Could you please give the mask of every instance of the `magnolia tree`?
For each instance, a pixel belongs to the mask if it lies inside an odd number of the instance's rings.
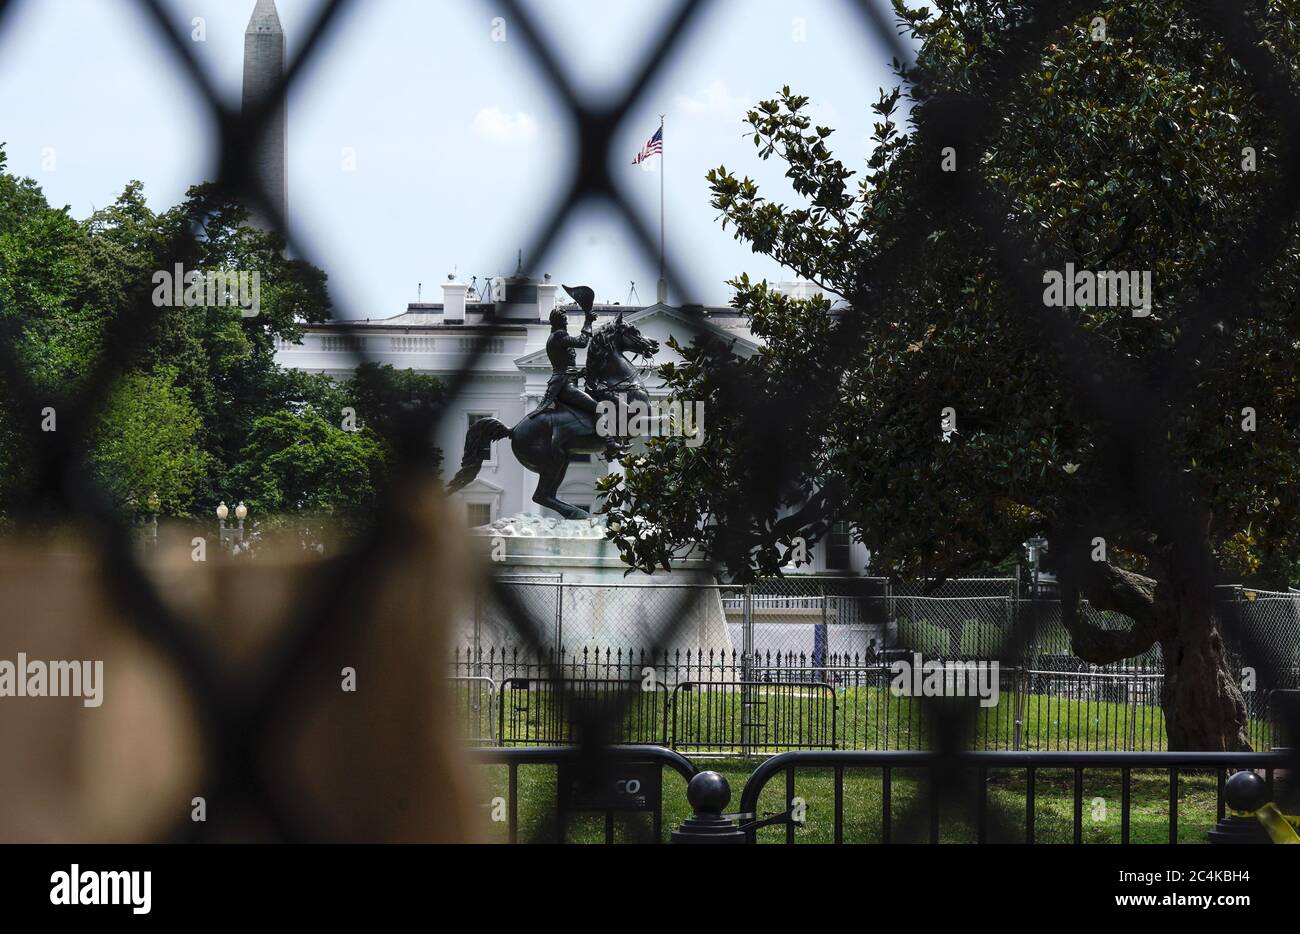
[[[1087,9],[1052,24],[1029,22],[1022,3],[938,1],[926,9],[894,8],[921,47],[916,65],[899,89],[880,95],[871,153],[861,175],[833,157],[829,128],[811,123],[805,98],[786,89],[747,115],[758,158],[782,160],[797,203],[769,200],[753,181],[720,167],[709,174],[713,203],[735,237],[821,287],[824,298],[795,301],[741,275],[731,285],[764,349],[742,361],[719,341],[697,340],[661,372],[676,398],[706,403],[709,429],[695,448],[683,438],[659,437],[602,484],[610,532],[627,563],[648,571],[692,547],[708,553],[737,578],[780,572],[842,519],[871,550],[875,573],[940,579],[1007,560],[1033,535],[1045,535],[1075,653],[1089,663],[1111,663],[1161,646],[1165,668],[1163,703],[1171,748],[1247,748],[1243,674],[1230,660],[1212,593],[1216,581],[1249,579],[1282,587],[1296,578],[1300,431],[1297,294],[1300,265],[1291,217],[1297,202],[1295,141],[1243,60],[1297,77],[1300,4],[1276,3],[1228,38],[1175,2],[1141,2]],[[1128,629],[1095,629],[1079,611],[1080,599],[1131,618]],[[906,132],[894,121],[901,101],[909,105]],[[1019,42],[1023,61],[1007,68]]]

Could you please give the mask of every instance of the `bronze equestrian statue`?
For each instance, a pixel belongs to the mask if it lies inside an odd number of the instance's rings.
[[[597,435],[597,405],[604,400],[649,403],[649,397],[636,366],[622,355],[627,352],[650,359],[658,351],[658,342],[641,335],[637,328],[624,322],[621,311],[613,323],[592,333],[594,293],[589,287],[564,288],[584,311],[584,325],[576,338],[567,332],[567,314],[559,308],[550,315],[551,332],[546,347],[552,371],[542,403],[512,428],[494,418],[480,419],[468,428],[461,467],[447,488],[452,494],[470,483],[481,469],[481,445],[509,437],[516,459],[540,478],[532,500],[571,519],[588,518],[587,511],[558,499],[556,495],[569,466],[571,453],[603,454],[613,460],[624,451],[617,439]],[[576,367],[576,349],[588,348],[586,368]],[[585,392],[575,382],[585,376]]]
[[[590,339],[595,315],[593,309],[594,293],[589,287],[579,286],[573,289],[564,286],[566,292],[570,294],[584,311],[584,322],[578,338],[568,335],[568,315],[562,308],[556,308],[550,313],[549,322],[552,331],[546,343],[546,351],[552,370],[543,400],[536,411],[547,411],[557,402],[562,401],[595,416],[598,402],[576,386],[576,380],[584,371],[576,366],[576,349],[587,348]]]

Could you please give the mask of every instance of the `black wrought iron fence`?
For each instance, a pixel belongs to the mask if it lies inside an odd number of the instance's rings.
[[[838,748],[836,690],[824,682],[715,681],[682,681],[674,687],[671,700],[671,733],[669,743],[675,750],[704,749],[717,753],[740,753],[767,752],[798,748]]]
[[[813,815],[831,828],[830,843],[843,844],[849,835],[879,843],[1002,842],[1038,842],[1050,821],[1062,843],[1098,842],[1128,844],[1133,841],[1134,789],[1136,777],[1155,771],[1166,784],[1166,840],[1169,844],[1205,842],[1212,825],[1204,813],[1189,825],[1180,817],[1185,785],[1209,785],[1214,802],[1214,820],[1223,820],[1227,810],[1224,787],[1229,770],[1256,769],[1263,773],[1266,794],[1273,799],[1275,775],[1293,761],[1287,754],[1197,753],[1047,753],[961,752],[949,756],[920,752],[821,752],[795,751],[770,758],[755,769],[740,793],[738,810],[744,820],[773,810],[763,802],[801,802],[804,825]],[[846,776],[867,774],[876,790],[875,827],[865,826],[860,815],[852,827],[846,816]],[[783,822],[781,826],[748,831],[747,842],[796,843],[799,833],[796,822]],[[814,804],[804,798],[811,777],[819,772],[831,775],[832,791]],[[1065,823],[1042,807],[1045,799],[1057,806],[1063,797],[1070,804]],[[959,794],[943,783],[942,770],[956,769],[964,780]],[[1014,810],[998,801],[1010,784],[1024,803]],[[1144,793],[1137,804],[1150,802]]]
[[[485,677],[497,685],[516,679],[554,691],[557,677],[582,695],[606,684],[667,686],[664,716],[648,731],[644,715],[617,730],[618,743],[665,743],[677,749],[741,755],[770,754],[784,749],[921,750],[934,748],[938,731],[926,699],[895,691],[895,663],[999,663],[991,682],[998,693],[970,716],[968,742],[970,749],[1028,751],[1156,751],[1169,748],[1161,700],[1165,674],[1158,646],[1140,656],[1110,665],[1090,665],[1075,656],[1057,598],[1022,599],[1017,578],[956,579],[939,583],[808,576],[763,581],[750,585],[600,585],[561,578],[499,580],[544,622],[544,653],[536,654],[519,644],[486,645],[476,639],[454,648],[450,668],[454,678]],[[1227,586],[1218,589],[1222,612],[1251,625],[1277,676],[1277,690],[1300,688],[1300,668],[1294,664],[1296,597]],[[659,613],[659,603],[684,589],[696,591],[692,625],[683,628],[684,647],[650,649],[633,641]],[[1247,733],[1255,749],[1280,745],[1282,709],[1270,702],[1271,690],[1246,690]],[[569,743],[571,733],[534,702],[529,709],[536,723],[521,719],[500,733],[502,743]],[[501,617],[477,602],[474,623],[461,631],[502,635]],[[1080,610],[1099,628],[1126,629],[1135,624],[1121,614],[1095,611],[1084,600]],[[596,633],[630,636],[629,644],[564,646],[567,638]],[[1010,660],[1006,648],[1019,628],[1025,634],[1020,656]],[[464,710],[470,736],[482,734],[476,711]],[[646,701],[637,698],[629,707],[639,711]]]
[[[450,680],[458,721],[462,724],[464,739],[474,745],[495,745],[499,740],[498,715],[499,708],[498,682],[487,676],[452,676]]]
[[[1239,769],[1257,774],[1264,797],[1277,798],[1291,757],[1284,753],[1113,752],[1109,753],[965,752],[949,758],[933,752],[792,750],[730,772],[729,788],[713,782],[708,805],[748,828],[729,832],[736,843],[1061,843],[1065,844],[1202,843],[1221,833],[1232,803],[1226,786],[1228,777]],[[582,750],[578,746],[474,750],[473,759],[486,770],[507,770],[488,779],[505,805],[500,842],[517,842],[526,826],[534,839],[557,843],[578,835],[592,841],[660,843],[691,814],[682,799],[683,784],[698,774],[699,761],[658,747],[624,746],[609,750],[601,793],[576,796],[563,790],[545,802],[527,794],[520,772],[552,769],[557,787],[572,781]],[[945,791],[936,771],[953,763],[970,779],[960,795]],[[1253,820],[1227,830],[1248,829]]]
[[[568,726],[556,720],[566,715],[550,701],[556,688],[548,679],[557,673],[575,694],[584,695],[616,685],[636,685],[636,690],[664,692],[661,703],[646,696],[629,706],[632,719],[619,734],[619,743],[666,744],[678,749],[760,756],[795,747],[858,750],[922,750],[934,748],[937,734],[929,707],[919,698],[895,689],[899,672],[881,661],[833,656],[815,667],[807,656],[768,656],[745,666],[738,652],[662,657],[652,663],[649,654],[608,650],[541,662],[489,656],[481,664],[464,655],[453,665],[457,671],[491,672],[479,677],[453,675],[466,736],[477,745],[489,734],[487,710],[499,694],[503,708],[500,741],[507,744],[562,743],[573,740]],[[1164,675],[1160,669],[1136,666],[1111,670],[1058,670],[999,666],[988,682],[997,689],[972,717],[968,742],[970,749],[1024,751],[1159,751],[1169,748],[1160,696]],[[1285,691],[1248,695],[1248,732],[1253,748],[1265,750],[1283,745],[1286,707],[1273,699]],[[487,697],[486,703],[468,704],[470,692]]]
[[[666,685],[616,679],[549,678],[506,678],[498,692],[498,740],[501,745],[572,745],[582,740],[583,713],[594,710],[604,714],[607,733],[601,738],[608,744],[666,744],[669,719],[669,692]]]

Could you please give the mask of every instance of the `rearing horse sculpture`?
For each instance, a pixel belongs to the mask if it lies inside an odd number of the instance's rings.
[[[467,430],[461,467],[447,488],[452,494],[470,483],[478,474],[482,464],[482,445],[509,437],[514,455],[521,464],[540,476],[532,499],[535,503],[554,510],[569,519],[588,518],[587,511],[558,499],[556,495],[568,469],[571,454],[598,454],[606,451],[608,439],[598,436],[595,418],[560,401],[553,408],[528,414],[512,428],[494,418],[482,418]],[[625,352],[648,358],[658,352],[658,342],[643,336],[635,326],[625,323],[621,311],[613,323],[594,332],[587,351],[585,389],[597,402],[625,397],[627,402],[649,403],[649,397],[637,367],[624,356]]]

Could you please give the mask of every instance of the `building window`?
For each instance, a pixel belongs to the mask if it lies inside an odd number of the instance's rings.
[[[466,503],[467,522],[470,527],[478,527],[488,525],[492,522],[492,508],[490,503]]]
[[[493,460],[492,442],[485,440],[481,444],[478,455],[481,461],[491,463],[495,463]],[[487,418],[494,417],[493,413],[470,413],[467,415],[468,427],[472,427],[477,421]]]
[[[826,570],[848,570],[851,566],[851,539],[850,526],[847,521],[837,521],[832,525],[826,546]]]

